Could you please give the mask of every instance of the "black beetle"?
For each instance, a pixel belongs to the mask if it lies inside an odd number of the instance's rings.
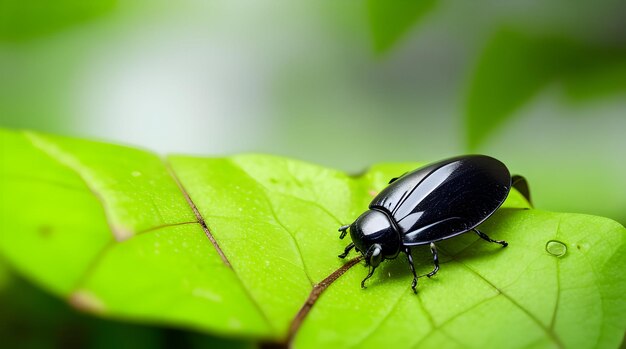
[[[413,274],[412,289],[416,293],[417,277],[411,255],[410,246],[429,244],[433,257],[434,269],[425,276],[432,277],[439,269],[437,249],[434,242],[450,238],[469,231],[475,232],[481,239],[507,247],[508,243],[502,240],[494,240],[476,228],[499,208],[508,196],[511,186],[515,187],[530,201],[528,186],[524,178],[520,176],[511,176],[506,166],[498,160],[484,155],[466,155],[445,160],[422,167],[390,180],[389,185],[377,195],[369,205],[369,209],[357,218],[352,224],[339,227],[341,240],[349,231],[352,241],[338,257],[345,258],[353,247],[362,254],[366,263],[370,268],[369,273],[361,283],[361,287],[365,288],[365,281],[372,276],[375,270],[384,259],[395,259],[401,250],[406,254],[410,268]]]

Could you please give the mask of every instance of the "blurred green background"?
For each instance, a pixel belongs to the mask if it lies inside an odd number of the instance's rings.
[[[92,0],[30,1],[0,0],[0,125],[117,142],[165,152],[219,156],[242,152],[263,152],[294,157],[353,172],[382,161],[427,161],[464,153],[485,153],[499,158],[530,181],[536,207],[548,210],[597,214],[626,223],[626,20],[626,2],[617,0],[585,1],[383,1],[379,0],[294,2],[290,1],[138,1]],[[79,315],[17,278],[4,266],[0,271],[1,332],[4,343],[21,347],[110,347],[110,340],[125,341],[130,330],[140,346],[166,346],[177,342],[184,346],[249,346],[244,342],[219,340],[179,331],[118,324]],[[63,336],[66,332],[80,334],[73,345]]]

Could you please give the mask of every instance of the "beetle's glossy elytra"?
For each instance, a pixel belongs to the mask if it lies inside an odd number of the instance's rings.
[[[493,240],[475,228],[492,215],[504,202],[512,185],[512,177],[504,164],[494,158],[482,155],[468,155],[445,160],[425,166],[391,180],[390,185],[380,192],[370,203],[369,208],[350,225],[342,226],[339,230],[343,239],[349,231],[352,241],[339,257],[345,258],[353,247],[362,253],[371,270],[361,284],[363,288],[365,281],[373,275],[374,271],[383,260],[395,258],[402,250],[406,255],[414,277],[412,287],[416,292],[417,279],[410,250],[411,246],[430,244],[435,268],[427,276],[433,276],[439,269],[437,251],[434,243],[472,230],[484,240],[500,244],[504,247],[508,245],[505,241]],[[524,194],[528,198],[528,187],[523,177],[515,176],[515,182],[520,184]]]

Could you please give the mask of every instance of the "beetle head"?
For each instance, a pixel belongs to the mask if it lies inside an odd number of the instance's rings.
[[[368,210],[359,217],[350,227],[350,234],[353,242],[358,251],[362,253],[368,265],[377,266],[382,260],[396,257],[400,249],[400,236],[385,213],[375,210]]]

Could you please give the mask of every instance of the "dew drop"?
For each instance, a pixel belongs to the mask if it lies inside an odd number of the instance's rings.
[[[567,251],[567,247],[563,242],[555,240],[549,240],[546,244],[546,251],[552,255],[556,257],[561,257],[565,255]]]

